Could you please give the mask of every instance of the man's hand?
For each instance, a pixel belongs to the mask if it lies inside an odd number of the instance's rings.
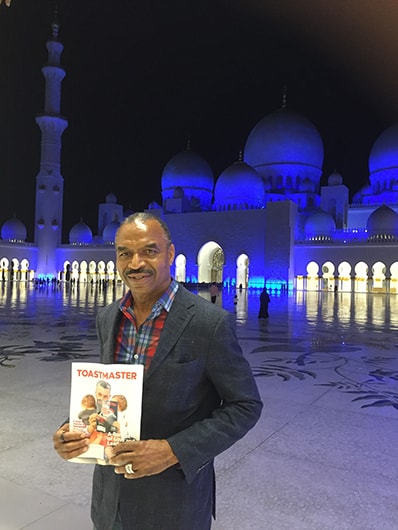
[[[54,448],[61,457],[66,460],[82,455],[83,453],[87,451],[89,443],[88,434],[79,432],[69,432],[69,424],[65,424],[53,434],[53,438]]]
[[[118,474],[124,474],[125,478],[134,479],[157,474],[178,463],[178,459],[172,450],[167,440],[159,439],[161,440],[146,440],[122,442],[111,449],[114,456],[110,455],[108,463],[115,466],[115,472]],[[128,473],[129,465],[127,471],[125,465],[132,464],[133,473]]]

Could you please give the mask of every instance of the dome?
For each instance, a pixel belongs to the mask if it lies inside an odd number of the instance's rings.
[[[398,122],[385,130],[376,140],[371,149],[369,160],[369,170],[371,174],[377,172],[394,168],[398,168]]]
[[[148,206],[149,211],[150,210],[157,209],[161,209],[161,206],[155,201],[151,201]]]
[[[113,193],[108,193],[105,199],[105,202],[109,204],[115,204],[117,203],[117,199],[115,195]]]
[[[335,186],[342,185],[343,183],[343,179],[341,174],[337,172],[333,172],[329,175],[328,180],[328,186]]]
[[[88,225],[81,220],[81,221],[74,225],[71,229],[69,233],[69,240],[70,244],[88,244],[92,243],[93,237],[92,231]]]
[[[1,237],[3,240],[14,241],[25,241],[27,236],[27,231],[25,225],[18,219],[14,215],[14,217],[6,221],[3,225],[1,229]]]
[[[392,209],[387,206],[383,205],[374,210],[373,212],[369,217],[367,221],[367,228],[369,236],[382,235],[398,235],[398,214]]]
[[[202,209],[210,209],[211,205],[214,183],[213,173],[209,165],[204,158],[188,149],[172,157],[165,167],[162,173],[161,184],[163,201],[174,198],[175,188],[180,188],[184,191],[184,196],[189,200],[195,199],[199,200]]]
[[[116,234],[117,231],[120,226],[120,222],[116,221],[118,220],[113,220],[113,221],[109,223],[104,227],[102,235],[104,243],[113,243],[115,242]]]
[[[321,171],[324,153],[322,140],[316,127],[305,117],[287,108],[281,108],[260,120],[250,133],[245,144],[244,155],[245,161],[256,169],[261,166],[266,166],[278,164],[297,164],[315,167]]]
[[[243,161],[237,161],[223,171],[216,182],[214,196],[214,208],[221,209],[229,206],[236,209],[247,208],[258,208],[264,206],[264,186],[260,175],[251,167]]]
[[[318,238],[319,237],[325,237],[330,238],[336,228],[336,223],[332,216],[328,213],[322,210],[319,210],[308,217],[306,221],[304,230],[306,239]]]

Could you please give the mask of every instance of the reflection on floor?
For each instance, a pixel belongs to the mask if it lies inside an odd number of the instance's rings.
[[[217,518],[213,530],[379,530],[396,530],[398,526],[398,471],[397,460],[398,418],[398,296],[339,293],[285,293],[281,297],[271,292],[270,319],[257,320],[259,292],[246,293],[238,291],[238,304],[234,305],[232,292],[223,292],[218,303],[236,315],[238,337],[252,367],[265,405],[263,415],[256,427],[233,447],[217,458]],[[75,360],[96,360],[98,353],[94,322],[96,309],[121,295],[121,287],[102,290],[90,286],[35,289],[31,286],[2,283],[0,287],[0,401],[3,418],[0,441],[1,530],[42,530],[91,529],[89,507],[92,466],[63,462],[52,450],[51,434],[67,415],[69,395],[70,361]]]

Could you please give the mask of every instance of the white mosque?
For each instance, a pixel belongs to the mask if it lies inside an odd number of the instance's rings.
[[[398,294],[398,124],[391,126],[376,139],[369,156],[369,183],[349,201],[349,191],[339,173],[331,173],[326,186],[320,186],[324,153],[322,140],[315,126],[306,117],[288,109],[285,98],[282,106],[255,125],[247,138],[242,155],[216,178],[206,160],[188,148],[172,157],[165,165],[161,179],[162,205],[151,202],[147,208],[165,219],[170,228],[177,248],[173,274],[177,280],[189,284],[200,284],[215,281],[228,287],[259,288],[265,286],[275,290],[371,292]],[[27,229],[16,217],[4,221],[1,227],[0,254],[0,281],[26,281],[41,280],[90,282],[119,281],[115,266],[114,243],[115,231],[127,213],[111,192],[98,208],[98,228],[94,231],[81,220],[70,229],[68,242],[61,241],[63,215],[63,200],[64,180],[61,173],[61,137],[69,122],[60,114],[61,84],[65,74],[60,62],[63,46],[58,37],[59,25],[54,21],[51,36],[47,43],[48,63],[42,69],[45,80],[45,112],[35,119],[41,131],[41,162],[36,181],[34,242],[26,241]]]

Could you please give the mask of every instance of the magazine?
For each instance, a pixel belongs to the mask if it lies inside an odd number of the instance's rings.
[[[71,431],[85,432],[90,434],[90,443],[84,455],[70,459],[69,462],[107,464],[107,456],[111,447],[123,441],[139,439],[140,435],[143,377],[144,365],[72,362],[70,406],[69,422]]]

